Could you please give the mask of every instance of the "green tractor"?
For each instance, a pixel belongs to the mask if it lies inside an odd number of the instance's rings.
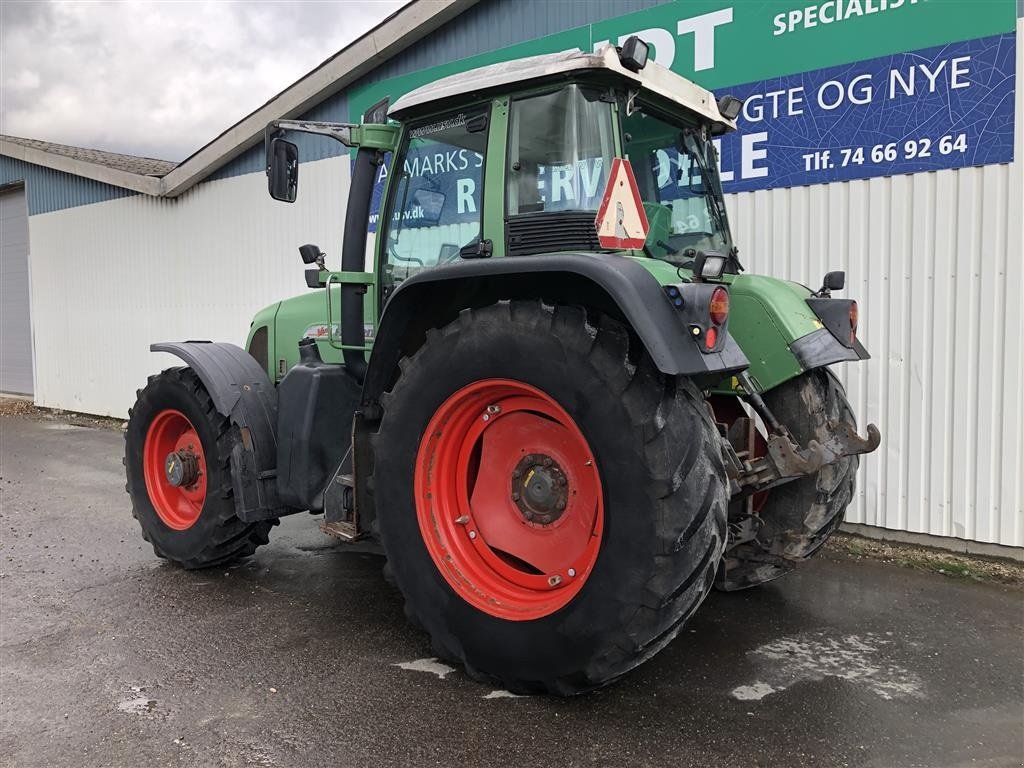
[[[310,293],[271,305],[255,316],[245,350],[231,344],[192,341],[151,345],[187,363],[150,378],[131,412],[126,435],[127,488],[144,535],[158,555],[186,568],[210,567],[252,554],[282,516],[305,511],[322,516],[321,529],[341,539],[378,544],[388,560],[384,573],[404,595],[408,617],[429,632],[436,655],[463,664],[470,675],[517,692],[580,693],[611,682],[658,652],[676,636],[713,586],[735,591],[780,577],[815,554],[837,528],[853,496],[858,455],[876,449],[880,434],[872,424],[863,439],[831,364],[869,357],[857,338],[857,304],[829,295],[844,286],[843,272],[828,273],[820,290],[743,272],[727,221],[714,138],[734,129],[740,101],[714,95],[650,61],[644,42],[632,37],[622,46],[533,57],[458,74],[370,108],[359,125],[279,120],[267,127],[268,190],[276,200],[296,200],[299,150],[285,132],[318,133],[354,149],[339,272],[328,268],[319,247],[301,246]]]

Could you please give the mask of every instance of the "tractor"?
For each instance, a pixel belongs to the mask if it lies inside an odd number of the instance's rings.
[[[844,287],[844,272],[829,272],[820,289],[744,272],[727,218],[715,141],[736,127],[741,101],[712,93],[651,61],[646,43],[633,36],[620,45],[525,58],[453,75],[369,108],[358,124],[279,120],[266,127],[268,193],[287,203],[297,199],[300,150],[289,134],[344,144],[351,170],[338,271],[315,244],[300,247],[309,291],[258,312],[245,346],[199,341],[154,343],[186,364],[152,376],[129,414],[125,462],[133,513],[157,555],[187,569],[217,566],[253,554],[282,516],[309,511],[328,535],[379,548],[387,559],[383,574],[403,594],[407,616],[429,634],[435,655],[462,664],[470,676],[516,692],[583,693],[618,679],[671,642],[713,588],[738,591],[783,576],[818,552],[840,523],[854,495],[859,455],[877,449],[881,435],[873,424],[861,438],[843,388],[828,366],[869,357],[857,337],[858,303],[830,295]]]

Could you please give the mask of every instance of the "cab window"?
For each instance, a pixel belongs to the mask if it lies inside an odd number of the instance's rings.
[[[611,106],[598,91],[572,84],[555,92],[519,99],[513,102],[510,121],[508,186],[506,192],[508,216],[551,211],[595,211],[599,208],[614,150]]]
[[[481,205],[483,198],[483,160],[487,138],[487,112],[481,108],[432,118],[429,122],[411,126],[408,137],[389,171],[393,176],[383,233],[384,283],[392,285],[422,270],[457,261],[463,248],[479,242],[481,235]]]

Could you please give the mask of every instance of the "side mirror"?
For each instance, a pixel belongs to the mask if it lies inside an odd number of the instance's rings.
[[[274,138],[271,142],[269,152],[267,170],[269,194],[273,199],[290,203],[296,201],[297,191],[299,158],[297,145],[281,138]]]
[[[837,291],[842,290],[845,286],[845,271],[834,271],[826,274],[823,280],[823,288],[827,291]]]

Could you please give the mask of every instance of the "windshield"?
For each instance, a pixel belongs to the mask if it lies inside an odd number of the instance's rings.
[[[688,263],[698,250],[730,253],[732,242],[725,213],[714,145],[697,124],[679,120],[669,121],[639,106],[630,115],[625,108],[622,125],[625,152],[632,166],[650,227],[645,246],[647,255],[678,264]]]

